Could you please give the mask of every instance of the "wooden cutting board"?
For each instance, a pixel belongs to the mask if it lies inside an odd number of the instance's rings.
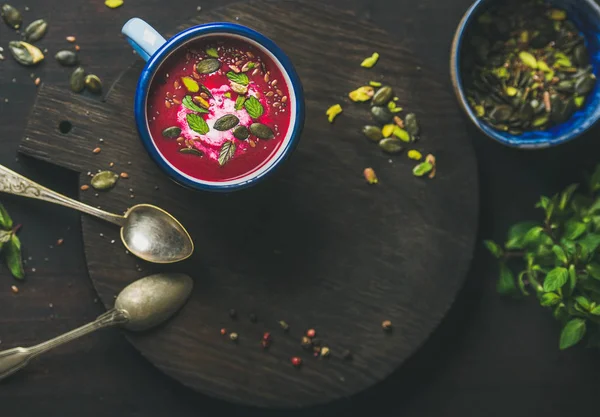
[[[167,179],[146,154],[134,128],[133,101],[136,82],[144,64],[139,60],[123,73],[102,102],[49,86],[41,88],[20,152],[81,173],[81,185],[90,183],[87,173],[109,168],[130,174],[111,191],[97,194],[92,190],[79,193],[83,202],[121,213],[131,205],[144,202],[159,205],[179,218],[194,237],[197,249],[191,260],[164,268],[146,264],[126,253],[113,226],[87,216],[81,217],[89,275],[105,307],[111,307],[118,292],[133,280],[160,270],[182,271],[195,278],[195,292],[180,314],[161,328],[142,334],[125,334],[130,342],[154,365],[189,388],[229,401],[256,406],[286,408],[312,405],[350,396],[384,379],[420,347],[449,309],[465,277],[472,255],[478,218],[478,190],[476,160],[456,103],[444,79],[437,79],[419,63],[400,41],[350,14],[344,14],[313,2],[255,2],[235,5],[199,16],[191,24],[219,21],[236,21],[270,36],[288,53],[298,70],[306,92],[307,118],[302,140],[292,160],[277,176],[259,187],[226,196],[188,191]],[[404,154],[389,157],[362,136],[360,127],[369,122],[368,106],[348,102],[347,93],[374,78],[394,87],[400,105],[419,115],[423,133],[415,148],[437,155],[438,173],[434,180],[416,178],[410,173],[415,163]],[[316,328],[318,338],[332,350],[329,359],[319,359],[300,347],[300,339],[307,328]],[[340,102],[345,111],[332,125],[326,121],[325,109]],[[361,60],[376,50],[382,55],[378,65],[370,70],[359,67]],[[374,167],[381,181],[377,186],[367,185],[361,174],[365,167]],[[273,343],[268,350],[260,346],[264,331],[272,332]],[[221,327],[239,334],[238,344],[219,334]],[[289,363],[292,356],[301,356],[305,364],[298,370]],[[381,330],[382,320],[392,320],[394,328],[389,334]],[[344,350],[351,350],[354,359],[346,361],[341,357]],[[287,334],[278,325],[282,319],[291,327]],[[237,319],[230,318],[229,309],[237,310]]]

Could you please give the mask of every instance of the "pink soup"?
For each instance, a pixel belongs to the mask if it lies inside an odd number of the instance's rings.
[[[158,70],[152,82],[147,102],[148,124],[153,141],[164,158],[177,169],[195,179],[214,182],[230,181],[249,175],[267,164],[280,148],[291,124],[290,97],[285,78],[273,60],[255,47],[237,39],[220,37],[203,39],[191,42],[168,57]]]

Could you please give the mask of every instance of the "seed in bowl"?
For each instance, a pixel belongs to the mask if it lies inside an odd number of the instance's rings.
[[[469,33],[462,65],[462,71],[469,103],[476,115],[497,130],[520,136],[523,132],[544,130],[567,121],[585,104],[586,98],[596,85],[596,76],[591,65],[584,37],[565,11],[538,1],[509,0],[500,3],[479,16],[476,24]]]

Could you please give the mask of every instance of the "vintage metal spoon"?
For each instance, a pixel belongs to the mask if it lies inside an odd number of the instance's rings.
[[[136,205],[128,209],[124,215],[112,214],[72,199],[44,187],[5,167],[0,164],[0,191],[16,195],[38,199],[72,208],[97,217],[117,225],[121,227],[121,238],[125,246],[131,253],[148,262],[164,264],[178,262],[188,258],[193,253],[194,245],[189,233],[174,217],[165,211],[153,205],[143,204]]]
[[[43,343],[28,348],[18,347],[0,352],[0,380],[12,374],[25,367],[30,360],[52,349],[90,333],[103,328],[119,325],[129,330],[138,331],[146,330],[161,324],[173,315],[184,305],[192,291],[193,281],[189,276],[182,274],[156,274],[138,280],[129,285],[120,293],[115,302],[115,307],[100,316],[93,322]]]

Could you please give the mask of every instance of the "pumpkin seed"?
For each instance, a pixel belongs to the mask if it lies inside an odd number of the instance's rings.
[[[250,131],[252,134],[260,139],[271,139],[275,136],[274,135],[273,131],[267,126],[263,124],[259,123],[253,123],[250,127]]]
[[[72,72],[70,79],[70,86],[72,91],[78,93],[82,91],[85,87],[85,71],[82,67],[78,67]]]
[[[423,162],[414,167],[413,171],[413,175],[418,176],[416,177],[421,177],[425,175],[433,170],[433,166],[431,163],[427,162]]]
[[[239,124],[239,120],[235,115],[231,114],[227,114],[216,120],[213,127],[215,130],[222,131],[230,130],[231,129]]]
[[[377,106],[382,106],[387,104],[391,100],[393,96],[393,92],[392,88],[388,86],[383,86],[385,87],[380,88],[374,95],[372,99],[372,105]]]
[[[102,171],[93,176],[91,180],[91,184],[94,189],[99,190],[106,190],[110,189],[114,187],[119,177],[119,175],[111,171]]]
[[[8,4],[3,4],[1,10],[1,14],[6,24],[10,27],[16,30],[21,26],[22,22],[22,17],[20,12],[14,7]]]
[[[393,133],[393,135],[400,139],[402,142],[409,143],[413,141],[413,139],[409,133],[405,130],[397,126],[395,126]]]
[[[384,136],[382,133],[382,131],[379,127],[371,125],[367,125],[363,127],[363,133],[366,137],[372,141],[377,142],[379,142]]]
[[[199,62],[196,66],[196,69],[199,74],[208,74],[216,72],[221,67],[221,63],[217,59],[211,58],[207,58],[209,59],[204,59]]]
[[[502,122],[506,121],[511,117],[513,113],[513,109],[510,106],[506,105],[498,105],[491,110],[489,114],[490,118],[498,122]]]
[[[201,157],[205,154],[203,152],[195,148],[181,148],[180,150],[179,148],[179,153],[192,155],[196,156]]]
[[[55,56],[55,58],[58,62],[60,65],[67,66],[74,66],[78,64],[78,56],[75,52],[68,50],[62,50],[58,52],[57,52]]]
[[[408,113],[405,117],[404,119],[404,123],[406,131],[413,137],[415,137],[419,136],[420,132],[420,128],[415,114],[413,113]]]
[[[102,91],[102,83],[99,77],[93,74],[90,74],[85,77],[85,87],[91,92],[95,94],[100,94]]]
[[[576,82],[575,87],[575,93],[580,96],[584,96],[592,91],[596,83],[596,76],[592,73],[581,78]]]
[[[589,55],[586,46],[582,44],[577,46],[574,50],[573,54],[574,60],[577,64],[580,67],[584,67],[588,66],[590,62]]]
[[[35,42],[43,38],[47,30],[48,26],[47,22],[42,19],[38,19],[28,25],[24,32],[25,40],[30,43]]]
[[[393,118],[393,114],[391,113],[387,107],[376,106],[372,106],[374,107],[371,107],[371,113],[373,117],[377,122],[382,123],[382,124],[391,122]]]
[[[250,133],[248,128],[242,125],[238,125],[233,131],[233,136],[239,140],[246,140],[249,136]]]
[[[162,131],[162,136],[166,138],[173,139],[178,138],[181,133],[181,128],[180,128],[176,126],[172,126],[167,128]]]
[[[384,138],[390,137],[393,133],[396,126],[395,124],[386,124],[388,125],[384,125],[381,131],[382,131],[383,137],[386,137]]]
[[[379,141],[379,147],[385,152],[391,154],[395,154],[399,153],[403,151],[403,142],[398,139],[394,138],[386,138]]]
[[[44,59],[44,55],[40,49],[28,43],[20,41],[10,41],[9,44],[9,49],[12,55],[19,64],[26,66],[31,66],[36,64],[40,62]]]

